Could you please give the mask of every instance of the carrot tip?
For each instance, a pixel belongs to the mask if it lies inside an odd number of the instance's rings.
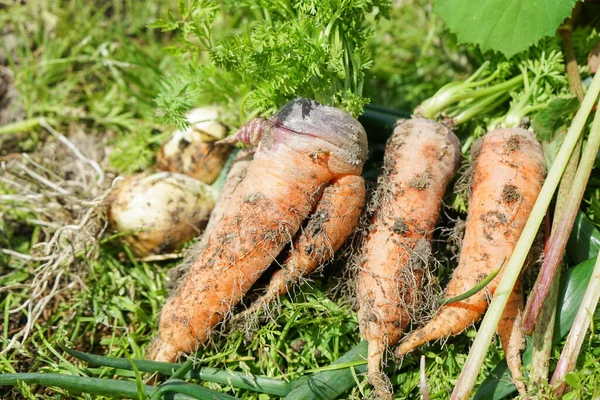
[[[376,340],[368,342],[368,378],[369,382],[373,387],[377,399],[384,400],[392,400],[393,394],[391,383],[388,377],[381,371],[381,367],[384,351],[385,353],[387,347],[383,341],[379,340]]]
[[[158,337],[156,337],[149,346],[146,358],[149,359],[160,362],[173,362],[176,360],[178,353],[177,349],[169,343],[163,341]]]
[[[418,344],[415,345],[411,339],[412,335],[412,334],[407,337],[407,341],[404,342],[398,345],[394,351],[394,355],[397,359],[401,359],[402,358],[415,349],[418,345]]]

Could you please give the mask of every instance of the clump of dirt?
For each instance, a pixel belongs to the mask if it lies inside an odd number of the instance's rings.
[[[520,149],[521,145],[521,136],[517,135],[512,135],[505,145],[505,151],[509,154]]]
[[[408,230],[408,226],[401,218],[397,218],[394,223],[393,228],[392,227],[393,232],[404,236],[405,234]]]
[[[439,298],[441,291],[435,275],[438,266],[437,261],[433,256],[431,245],[425,240],[420,240],[410,252],[411,256],[407,265],[409,267],[400,269],[395,281],[403,283],[399,287],[403,291],[399,293],[403,308],[408,314],[412,322],[416,324],[420,324],[431,319],[439,307],[437,301]]]
[[[458,197],[462,198],[467,205],[471,196],[472,188],[472,184],[475,168],[476,161],[480,151],[481,145],[481,140],[477,140],[471,147],[471,154],[470,158],[463,158],[457,174],[459,177],[455,184],[454,191]]]
[[[462,246],[462,244],[466,227],[466,221],[460,218],[453,221],[454,223],[451,228],[443,228],[443,234],[447,235],[447,247],[450,251],[452,255],[452,259],[458,260]]]
[[[409,182],[409,187],[414,188],[417,190],[423,190],[430,186],[432,179],[433,181],[433,175],[430,170],[426,170],[424,173],[420,174],[416,174],[413,179]]]
[[[503,188],[502,196],[502,200],[507,203],[512,203],[520,200],[522,196],[515,185],[505,185]]]

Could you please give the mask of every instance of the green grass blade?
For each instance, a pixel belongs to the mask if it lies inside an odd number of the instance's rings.
[[[135,380],[137,388],[138,393],[138,397],[140,400],[144,399],[145,392],[144,387],[142,376],[139,370],[133,362],[131,358],[127,358],[130,363],[132,367],[135,374]]]
[[[461,301],[466,299],[472,296],[480,291],[488,285],[496,276],[500,271],[505,262],[505,259],[503,259],[498,267],[497,267],[492,271],[482,280],[479,283],[469,290],[457,296],[450,298],[440,300],[439,304],[443,306]]]
[[[151,396],[150,400],[160,400],[162,397],[162,393],[166,391],[177,391],[177,389],[171,389],[167,388],[172,381],[183,382],[179,379],[184,377],[193,367],[194,362],[193,362],[192,358],[188,358],[185,363],[181,365],[178,369],[174,371],[172,375],[167,380],[161,384],[156,392]],[[135,370],[138,371],[134,363],[130,360],[131,363]]]
[[[205,367],[199,367],[191,370],[181,377],[183,379],[195,379],[227,385],[235,388],[252,390],[257,392],[281,396],[287,395],[294,386],[290,383],[277,379],[264,376],[255,376],[240,372],[220,370],[215,368]],[[128,370],[132,370],[132,365],[128,359],[100,356],[81,352],[62,346],[61,347],[70,355],[90,364]],[[145,372],[157,372],[166,376],[170,376],[183,365],[182,364],[168,363],[144,360],[131,360],[139,370]]]

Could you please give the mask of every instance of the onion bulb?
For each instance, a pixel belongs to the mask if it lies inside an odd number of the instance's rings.
[[[227,134],[227,128],[219,121],[221,114],[217,107],[208,106],[195,109],[185,114],[191,126],[186,130],[178,130],[173,133],[168,141],[162,145],[157,156],[157,168],[160,170],[181,173],[192,177],[210,185],[216,180],[230,153],[233,148],[223,145],[215,146],[213,142],[223,139]]]
[[[117,231],[126,234],[121,238],[130,248],[135,255],[141,257],[179,250],[188,241],[202,233],[218,197],[218,192],[210,186],[188,176],[176,173],[161,172],[151,175],[137,175],[116,184],[116,188],[107,199],[109,224]]]

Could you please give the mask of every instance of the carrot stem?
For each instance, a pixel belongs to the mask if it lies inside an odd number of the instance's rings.
[[[475,117],[488,112],[488,111],[496,109],[498,107],[507,100],[510,96],[508,92],[501,92],[488,97],[481,101],[472,102],[476,104],[469,106],[452,118],[453,126],[457,126],[466,122]]]
[[[555,278],[550,287],[550,291],[548,297],[541,310],[540,317],[544,322],[536,324],[534,328],[533,347],[531,365],[531,378],[533,382],[547,381],[549,370],[550,355],[552,348],[557,304],[560,279],[560,267]]]
[[[576,20],[580,13],[581,9],[581,3],[578,3],[575,7],[571,18],[567,19],[564,25],[558,30],[563,42],[563,51],[566,63],[565,63],[567,75],[571,92],[576,95],[580,102],[582,102],[584,95],[583,87],[572,40],[573,21]]]
[[[542,307],[539,319],[546,322],[542,324],[536,323],[534,329],[534,341],[533,345],[531,378],[534,382],[547,381],[549,370],[549,362],[551,354],[557,303],[562,263],[556,267],[556,275],[550,286],[548,296]],[[563,51],[569,85],[572,93],[576,95],[580,103],[584,100],[584,94],[572,40],[573,18],[569,18],[559,30],[563,43]],[[582,140],[580,138],[571,156],[560,183],[557,196],[552,231],[556,230],[567,203],[568,194],[571,184],[574,180],[581,151]]]
[[[498,267],[491,272],[482,280],[479,283],[469,290],[459,295],[452,298],[444,299],[439,301],[440,305],[446,305],[458,302],[466,299],[474,295],[487,286],[496,276],[500,271],[505,263],[505,259],[503,259]]]
[[[489,96],[495,96],[502,93],[506,93],[523,83],[523,75],[518,75],[508,80],[491,86],[476,90],[469,91],[471,88],[483,85],[488,83],[496,77],[495,73],[479,81],[472,82],[468,81],[450,84],[442,88],[432,97],[428,99],[415,109],[416,114],[422,115],[422,117],[432,119],[440,112],[446,109],[451,105],[467,99],[475,99],[486,98]],[[482,67],[488,68],[486,63]],[[476,73],[480,73],[481,68]]]
[[[567,373],[573,370],[582,345],[585,334],[589,326],[590,318],[594,311],[600,297],[600,263],[597,259],[591,279],[561,355],[551,381],[552,384],[560,383],[553,393],[560,398],[565,388],[564,378]],[[576,214],[591,172],[600,143],[600,108],[598,108],[594,119],[589,137],[571,190],[569,199],[567,203],[570,207],[566,210],[559,224],[559,228],[563,228],[571,214]],[[570,201],[576,201],[575,196],[580,196],[576,204]],[[558,229],[557,233],[564,234],[563,229]],[[561,238],[556,238],[557,243]],[[568,229],[569,234],[571,229]]]
[[[587,118],[600,92],[600,74],[596,74],[585,97],[581,107],[574,118],[563,143],[550,170],[524,229],[504,272],[489,308],[485,315],[466,362],[452,394],[451,399],[456,400],[469,398],[497,326],[509,297],[518,278],[530,248],[536,236],[542,221],[570,157],[585,126]]]
[[[573,182],[568,182],[571,186],[565,208],[557,228],[550,237],[550,244],[536,283],[530,295],[529,300],[524,312],[523,321],[523,329],[526,333],[531,332],[550,289],[550,285],[562,260],[566,246],[569,237],[593,167],[600,144],[600,109],[597,109],[591,131]]]

